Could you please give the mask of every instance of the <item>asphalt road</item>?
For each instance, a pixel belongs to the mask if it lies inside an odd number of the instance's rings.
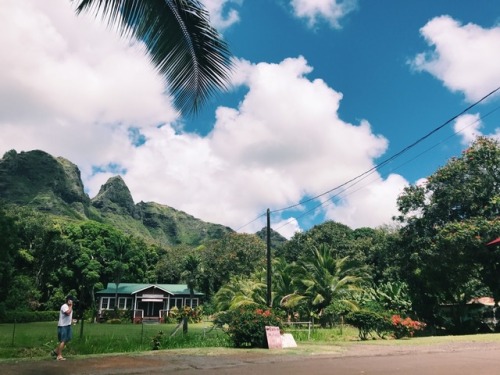
[[[465,345],[422,347],[386,347],[354,346],[342,352],[335,351],[330,354],[310,355],[295,355],[291,352],[276,352],[267,354],[260,352],[238,352],[221,355],[196,355],[172,354],[167,351],[141,355],[111,356],[102,356],[90,358],[80,358],[76,357],[60,362],[49,360],[0,363],[0,374],[5,375],[127,375],[150,374],[210,375],[233,374],[240,375],[293,374],[316,375],[394,375],[493,375],[500,374],[500,344],[469,343]]]

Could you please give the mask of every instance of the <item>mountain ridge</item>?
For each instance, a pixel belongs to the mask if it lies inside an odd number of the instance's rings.
[[[63,217],[74,220],[93,220],[112,225],[126,233],[138,236],[162,245],[175,245],[182,244],[197,246],[207,240],[218,239],[227,233],[235,232],[231,228],[218,224],[206,222],[182,211],[154,202],[143,202],[135,203],[129,190],[121,176],[113,176],[101,187],[98,194],[92,200],[85,192],[79,168],[73,162],[61,157],[54,157],[43,150],[37,150],[18,152],[10,149],[0,160],[0,200],[6,204],[30,207],[49,215]]]

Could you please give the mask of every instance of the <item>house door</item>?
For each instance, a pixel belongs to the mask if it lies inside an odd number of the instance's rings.
[[[144,311],[144,317],[160,317],[160,312],[163,308],[163,301],[161,302],[144,302],[140,301],[138,304],[138,309],[140,309]]]

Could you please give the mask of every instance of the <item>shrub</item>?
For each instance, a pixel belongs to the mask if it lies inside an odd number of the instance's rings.
[[[161,347],[162,340],[164,335],[163,331],[159,331],[158,334],[153,337],[151,342],[152,350],[159,350]]]
[[[198,323],[202,321],[203,315],[203,310],[201,306],[196,307],[194,309],[188,306],[184,306],[182,309],[178,309],[175,305],[169,312],[168,316],[164,317],[164,322],[167,323],[180,322],[183,318],[187,317],[190,323]]]
[[[346,318],[346,321],[353,326],[358,329],[358,335],[361,340],[367,340],[369,335],[371,335],[371,332],[375,332],[379,337],[384,337],[385,333],[391,330],[388,318],[378,313],[372,311],[366,310],[360,310],[349,313]]]
[[[184,306],[179,312],[179,315],[180,319],[187,317],[189,322],[192,323],[197,323],[201,322],[203,313],[201,307],[192,308],[188,306]]]
[[[394,338],[398,339],[406,337],[412,337],[417,330],[422,330],[426,327],[425,323],[414,320],[408,317],[403,319],[400,315],[392,315],[391,321],[394,333]]]
[[[22,323],[38,322],[49,321],[57,321],[59,317],[59,311],[17,311],[5,311],[2,316],[0,320],[1,323],[15,323],[13,322]]]
[[[116,309],[114,310],[107,310],[103,311],[101,318],[101,321],[108,322],[106,321],[115,320],[120,320],[124,323],[131,322],[133,318],[133,311],[131,310],[120,310]]]
[[[267,347],[265,326],[276,326],[282,329],[282,318],[276,312],[269,308],[257,308],[254,306],[247,306],[221,313],[216,316],[214,324],[224,329],[228,334],[232,342],[235,347]]]

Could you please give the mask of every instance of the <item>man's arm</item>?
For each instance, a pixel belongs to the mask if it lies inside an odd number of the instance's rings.
[[[73,303],[72,301],[68,301],[67,306],[68,304],[68,309],[64,312],[66,315],[70,315],[72,313]]]

